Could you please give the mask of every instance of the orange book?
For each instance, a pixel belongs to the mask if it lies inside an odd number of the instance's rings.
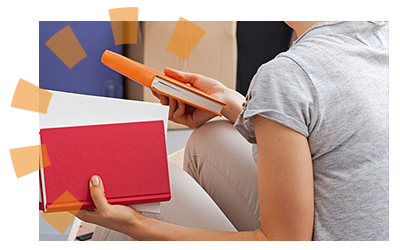
[[[221,111],[225,103],[195,88],[188,84],[179,81],[173,78],[167,76],[153,69],[119,54],[108,50],[103,53],[101,60],[106,66],[135,81],[149,88],[153,91],[164,95],[183,102],[194,107],[204,110],[217,115],[221,116]]]

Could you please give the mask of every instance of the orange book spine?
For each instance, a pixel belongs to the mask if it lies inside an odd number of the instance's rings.
[[[158,73],[158,72],[147,67],[140,63],[136,62],[132,60],[127,60],[128,58],[114,52],[106,50],[103,54],[101,61],[104,64],[123,75],[147,87],[151,88],[152,81]]]

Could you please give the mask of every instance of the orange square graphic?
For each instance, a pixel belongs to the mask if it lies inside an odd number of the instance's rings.
[[[113,33],[115,45],[128,44],[137,44],[138,20],[138,7],[127,7],[124,8],[109,9],[109,14]]]
[[[138,22],[128,21],[111,21],[111,25],[112,27],[115,45],[128,44],[136,44],[137,42],[137,34]]]
[[[47,207],[46,211],[41,213],[42,217],[51,225],[57,230],[61,233],[64,234],[68,227],[71,223],[82,206],[82,203],[73,196],[69,191],[65,191],[56,201]],[[66,204],[70,204],[67,206],[71,209],[68,211],[60,211],[60,207],[64,207]]]
[[[44,219],[58,231],[62,234],[64,234],[75,217],[77,213],[79,211],[76,211],[76,213],[72,214],[69,212],[60,212],[50,213],[42,212],[41,214]]]
[[[54,94],[44,89],[40,88],[39,87],[37,96],[39,96],[39,113],[47,114],[48,108],[50,104],[51,99],[53,95]]]
[[[11,108],[19,109],[32,112],[38,113],[39,109],[39,86],[36,85],[24,79],[20,78],[19,79],[15,88],[12,100],[11,101]]]
[[[123,7],[125,8],[121,8],[109,9],[110,21],[138,21],[138,14],[139,8],[137,7]]]
[[[46,43],[47,46],[67,65],[70,69],[87,56],[84,50],[69,25],[62,29],[50,38]]]
[[[31,111],[42,113],[46,114],[50,103],[50,101],[53,95],[51,92],[44,90],[33,84],[22,79],[20,79],[17,86],[12,100],[11,107]]]
[[[178,21],[169,43],[167,48],[167,52],[168,51],[172,53],[184,60],[188,59],[187,58],[206,32],[206,31],[197,25],[181,17],[180,17]]]
[[[35,145],[37,146],[32,146],[20,148],[10,149],[10,153],[12,161],[17,178],[19,178],[43,168],[50,166],[51,164],[49,157],[48,157],[46,145]],[[40,163],[38,167],[38,158]]]
[[[39,162],[39,169],[41,169],[51,165],[51,163],[47,152],[47,148],[45,144],[42,144],[40,149]]]

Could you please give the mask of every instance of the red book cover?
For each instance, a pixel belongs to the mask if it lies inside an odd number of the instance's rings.
[[[162,121],[151,121],[149,122],[141,122],[57,128],[45,129],[40,130],[41,143],[46,145],[48,156],[52,164],[43,169],[45,186],[45,194],[47,202],[47,207],[59,198],[65,191],[69,191],[73,196],[83,204],[82,209],[94,208],[89,189],[89,181],[92,175],[97,175],[101,177],[105,187],[105,194],[110,204],[119,204],[130,205],[143,203],[167,201],[171,199],[169,181],[165,136]],[[66,211],[77,204],[64,203],[58,207],[56,211]]]

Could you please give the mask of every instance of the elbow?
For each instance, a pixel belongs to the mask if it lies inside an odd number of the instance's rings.
[[[271,237],[271,235],[270,234],[268,238],[267,235],[260,227],[259,229],[252,231],[252,237],[253,241],[310,241],[312,240],[312,236],[300,235],[286,235],[279,237]]]

